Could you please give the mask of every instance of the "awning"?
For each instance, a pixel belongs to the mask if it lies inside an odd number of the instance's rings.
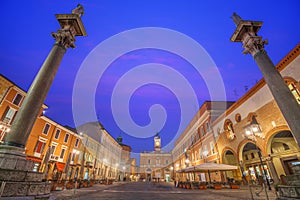
[[[57,162],[56,164],[57,170],[62,172],[64,170],[65,164],[63,163],[59,163]]]
[[[202,164],[196,165],[195,167],[195,171],[227,171],[234,170],[238,169],[238,167],[234,165],[221,164],[215,163],[204,163]]]
[[[42,161],[42,159],[34,157],[30,157],[26,156],[26,160],[31,160],[32,161],[41,163]]]
[[[216,171],[226,171],[235,170],[239,167],[232,165],[223,164],[213,163],[205,163],[194,166],[191,166],[175,171],[179,173],[186,172],[199,172]]]

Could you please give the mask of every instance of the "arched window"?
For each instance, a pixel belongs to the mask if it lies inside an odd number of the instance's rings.
[[[283,143],[284,150],[289,150],[290,148],[287,144]]]
[[[296,81],[294,78],[290,77],[284,77],[284,79],[288,87],[295,98],[297,101],[299,105],[300,103],[300,81]]]

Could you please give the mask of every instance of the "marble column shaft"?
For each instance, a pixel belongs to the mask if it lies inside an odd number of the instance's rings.
[[[57,43],[56,43],[49,54],[39,72],[32,84],[19,111],[18,112],[14,121],[12,125],[11,130],[6,136],[4,145],[16,146],[19,147],[24,148],[32,128],[41,109],[49,89],[54,79],[56,73],[64,55],[66,51],[65,47]]]
[[[276,68],[264,49],[262,49],[253,55],[253,57],[259,67],[268,86],[275,100],[285,119],[295,139],[300,147],[300,106],[291,92],[288,87],[281,75]]]

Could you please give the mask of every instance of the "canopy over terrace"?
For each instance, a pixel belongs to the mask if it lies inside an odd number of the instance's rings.
[[[183,169],[177,170],[176,172],[180,173],[197,172],[208,172],[209,177],[209,181],[211,184],[210,172],[217,171],[229,171],[238,169],[238,167],[233,165],[222,164],[214,163],[204,163],[202,164],[201,164],[194,166],[187,167]]]
[[[234,170],[238,169],[238,167],[233,165],[222,164],[214,163],[202,163],[204,164],[196,165],[195,167],[195,171],[227,171]]]
[[[200,164],[195,166],[192,166],[188,167],[175,171],[179,173],[190,172],[199,172],[216,171],[227,171],[234,170],[238,169],[238,167],[233,165],[222,164],[214,163],[202,163],[204,164]]]

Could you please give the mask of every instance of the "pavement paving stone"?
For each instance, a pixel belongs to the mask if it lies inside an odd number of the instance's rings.
[[[190,200],[202,199],[209,200],[241,200],[239,199],[251,200],[250,192],[248,187],[242,187],[239,189],[223,189],[219,190],[209,189],[205,190],[193,189],[188,189],[176,188],[173,183],[168,183],[162,182],[158,183],[150,182],[116,182],[111,185],[107,185],[97,184],[93,186],[93,187],[59,191],[55,191],[51,192],[50,200],[81,199],[85,200],[94,199],[107,199],[112,200],[116,199],[121,200],[129,200],[133,199],[144,200],[157,200],[164,199],[168,200],[170,199],[175,200],[179,199]],[[259,191],[259,188],[256,189],[252,188],[254,200],[265,200],[266,198],[264,190],[258,195],[260,196],[255,195],[255,191]],[[276,200],[276,195],[275,191],[268,191],[269,200]]]

